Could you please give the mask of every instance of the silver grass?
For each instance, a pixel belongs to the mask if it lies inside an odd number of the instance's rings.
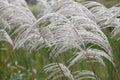
[[[10,26],[7,21],[3,20],[5,19],[0,19],[0,29],[3,29],[6,30],[9,34]]]
[[[87,2],[82,2],[82,4],[86,7],[94,14],[96,18],[95,17],[97,24],[99,24],[101,28],[105,28],[110,26],[111,27],[110,25],[114,25],[112,26],[115,27],[113,22],[108,20],[112,20],[110,18],[114,16],[113,14],[109,12],[109,9],[108,9],[103,5],[97,2],[91,1],[85,1]]]
[[[83,38],[85,43],[92,43],[99,46],[105,50],[108,54],[112,56],[112,51],[110,46],[107,40],[103,39],[102,37],[90,32],[82,31],[81,30],[80,34]]]
[[[119,3],[115,5],[110,8],[109,7],[109,11],[115,15],[117,17],[119,17],[120,15],[120,3]]]
[[[84,60],[88,58],[93,62],[98,62],[105,66],[104,60],[101,58],[104,57],[110,61],[115,67],[112,56],[112,51],[106,36],[104,34],[101,30],[99,25],[97,25],[97,24],[94,20],[95,17],[92,15],[91,17],[86,15],[89,13],[93,14],[86,8],[81,6],[83,5],[79,4],[78,4],[72,1],[64,3],[64,1],[61,1],[61,5],[59,5],[60,2],[55,3],[49,8],[52,8],[52,11],[50,11],[43,16],[37,20],[36,25],[39,24],[39,30],[42,35],[43,38],[45,42],[48,47],[51,47],[52,50],[50,54],[50,57],[56,57],[61,53],[62,53],[67,50],[74,48],[79,49],[81,52],[81,54],[79,55],[85,55],[87,54],[87,58],[86,56],[82,56],[81,59],[82,60]],[[81,48],[81,46],[84,46],[86,49],[85,44],[87,43],[91,43],[99,46],[105,50],[105,52],[101,50],[98,50],[102,52],[100,53],[98,51],[98,55],[97,52],[97,48],[96,50],[92,52],[92,50],[88,51]],[[71,60],[69,67],[75,64],[76,63],[78,63],[80,59],[78,54],[77,56],[76,54],[72,59],[73,59],[73,61]],[[55,73],[57,73],[61,70],[55,71],[58,69],[54,69],[52,73],[49,75],[48,79],[55,75]],[[84,78],[90,78],[95,79],[95,77],[92,77],[88,76],[86,77],[81,77],[76,80],[78,80]],[[65,76],[61,74],[53,78],[56,79],[60,77]],[[95,58],[97,60],[92,61],[91,58]],[[87,51],[87,53],[85,53],[81,51]],[[102,55],[101,53],[102,53],[104,54]],[[107,52],[108,54],[105,53]]]
[[[113,27],[114,28],[112,32],[112,37],[114,37],[118,35],[119,35],[120,23],[119,19],[117,18],[120,12],[119,10],[119,6],[114,6],[111,8],[107,8],[103,5],[97,2],[91,1],[86,1],[81,3],[92,12],[95,17],[96,22],[101,28],[102,29],[110,27]],[[119,37],[118,38],[119,40]]]
[[[17,28],[17,30],[16,30],[11,34],[9,35],[14,36],[12,35],[17,34],[19,35],[15,37],[18,37],[14,39],[14,43],[15,43],[19,42],[17,41],[23,39],[23,31],[24,33],[25,29],[31,27],[29,26],[33,24],[29,23],[31,22],[31,19],[26,17],[28,16],[26,15],[25,14],[22,10],[19,9],[18,11],[18,8],[14,5],[11,4],[6,1],[7,2],[2,1],[4,2],[1,1],[0,3],[3,5],[0,5],[1,9],[0,13],[1,11],[1,14],[0,15],[2,19],[4,19],[10,26],[11,32],[12,30]],[[20,34],[21,34],[21,38],[19,37],[21,39],[17,39]],[[23,26],[23,27],[22,28],[17,26]],[[26,25],[27,23],[27,27],[24,26],[25,25]],[[26,24],[24,24],[25,22]]]
[[[66,4],[73,3],[75,1],[71,0],[66,0],[68,1],[64,0],[37,0],[38,2],[37,6],[37,10],[40,12],[40,16],[42,16],[48,13],[51,13],[56,11],[56,9],[57,9],[61,6],[65,5]]]
[[[109,55],[104,52],[105,51],[94,49],[88,49],[85,51],[78,52],[75,54],[74,55],[69,61],[70,63],[69,67],[75,64],[76,63],[81,62],[87,59],[90,59],[92,61],[91,59],[96,60],[95,62],[97,62],[101,63],[104,67],[105,65],[103,58],[103,57],[110,61],[115,67],[114,61],[113,63],[113,58]],[[93,62],[94,62],[94,61],[93,60]]]
[[[19,8],[22,8],[20,9],[24,11],[23,12],[31,18],[34,23],[36,20],[36,19],[29,8],[29,7],[25,1],[26,0],[8,0],[9,3],[14,5]]]
[[[73,72],[73,74],[75,78],[75,80],[79,80],[88,79],[96,80],[96,76],[95,78],[96,75],[91,71],[87,70],[83,70],[81,71],[77,71]],[[99,79],[98,78],[98,80],[99,80]]]
[[[113,36],[112,34],[113,37],[117,35],[118,39],[120,39],[119,35],[120,37],[119,29],[120,31],[120,17],[119,19],[120,13],[120,3],[117,4],[109,9],[109,11],[113,14],[115,15],[110,19],[118,18],[116,19],[118,19],[117,23],[118,21],[118,27],[116,27],[113,31]]]
[[[71,73],[68,68],[64,65],[60,63],[52,63],[44,67],[44,69],[45,73],[49,73],[49,72],[51,73],[50,74],[47,79],[48,80],[56,80],[61,77],[65,77],[69,79],[70,80],[74,80],[74,79]],[[55,73],[53,75],[53,73],[50,72],[52,72],[56,72],[56,74],[59,73],[56,77],[55,74]],[[55,77],[53,79],[51,79],[54,75]]]
[[[13,46],[14,46],[12,41],[9,35],[5,30],[1,29],[0,30],[0,41],[5,41],[12,45]]]
[[[20,7],[24,7],[28,8],[28,6],[26,2],[24,1],[26,0],[7,0],[8,2],[15,5]]]
[[[120,29],[119,24],[119,19],[115,16],[119,15],[119,4],[115,7],[114,5],[112,10],[112,8],[110,9],[107,8],[103,5],[97,2],[91,1],[86,1],[81,3],[84,5],[82,7],[80,3],[79,5],[82,9],[84,12],[84,14],[87,14],[87,16],[100,26],[101,30],[102,29],[110,27],[113,27],[114,29],[112,32],[112,37],[116,37],[114,36],[119,35],[119,27]],[[47,7],[45,10],[46,11],[45,13],[55,12],[61,8],[66,8],[66,6],[70,5],[71,3],[71,5],[75,3],[73,0],[66,0],[68,1],[64,0],[51,0],[49,1],[45,0],[44,2]],[[38,7],[38,11],[39,10],[42,8]],[[43,0],[39,0],[37,1],[41,1]],[[87,8],[90,10],[85,9]],[[113,11],[114,10],[116,11]],[[119,40],[119,37],[118,38]]]
[[[57,80],[62,77],[65,77],[70,80],[78,80],[87,79],[91,79],[95,80],[96,79],[96,75],[91,71],[85,70],[80,71],[70,72],[70,71],[64,64],[60,63],[53,63],[46,65],[44,68],[45,73],[47,74],[48,72],[48,75],[46,79],[49,80]]]
[[[78,43],[78,39],[77,41],[78,38],[72,26],[72,25],[69,20],[62,15],[58,13],[49,13],[51,14],[46,14],[46,15],[37,20],[36,25],[39,24],[40,26],[39,25],[39,30],[44,40],[46,45],[49,47],[55,46],[54,47],[50,55],[54,54],[54,52],[57,56],[60,52],[61,53],[69,49],[77,47],[76,48],[82,43]]]
[[[61,77],[65,77],[71,80],[79,80],[89,78],[94,79],[92,80],[96,79],[96,75],[93,72],[89,71],[85,71],[72,73],[68,68],[72,66],[76,63],[80,62],[90,57],[90,61],[95,62],[99,62],[103,65],[105,66],[104,62],[103,57],[110,61],[115,67],[114,61],[113,63],[112,51],[108,40],[104,33],[100,30],[109,27],[114,27],[113,33],[113,37],[120,33],[119,32],[119,18],[116,18],[120,15],[117,7],[115,12],[112,8],[110,9],[106,8],[106,7],[99,3],[88,1],[89,2],[84,2],[81,4],[76,2],[72,0],[49,0],[51,1],[45,0],[38,0],[38,9],[40,13],[40,18],[37,20],[29,9],[25,1],[23,0],[0,0],[0,41],[6,41],[15,47],[13,49],[17,49],[22,47],[26,49],[30,52],[33,50],[39,49],[42,47],[48,47],[52,51],[49,53],[50,57],[59,57],[59,54],[71,49],[75,49],[80,52],[74,52],[74,56],[70,59],[70,63],[68,67],[63,64],[59,63],[53,63],[46,66],[44,68],[45,73],[50,73],[50,75],[46,78],[52,80],[50,79],[55,80]],[[93,44],[98,46],[103,49],[92,49]],[[88,43],[92,43],[91,45],[87,47]]]
[[[0,11],[1,14],[0,15],[2,21],[6,23],[3,24],[8,24],[7,26],[9,27],[6,27],[6,25],[4,26],[8,33],[11,37],[13,41],[14,47],[14,48],[18,48],[26,46],[28,47],[28,45],[23,45],[25,44],[23,43],[27,44],[26,43],[31,41],[31,43],[33,39],[34,41],[37,40],[35,43],[36,45],[36,42],[40,41],[39,40],[41,38],[39,33],[35,26],[33,26],[35,21],[36,21],[35,17],[34,16],[30,10],[29,10],[27,5],[25,1],[23,0],[22,1],[16,0],[12,1],[14,0],[8,0],[10,1],[6,0],[6,1],[1,0],[0,3],[1,4],[0,7],[1,8]],[[33,35],[37,35],[37,36],[33,36]],[[39,37],[39,38],[38,40],[38,35]],[[30,39],[29,40],[29,41],[26,40]],[[16,6],[17,5],[19,6]]]
[[[111,49],[108,41],[106,36],[104,34],[100,29],[100,27],[96,24],[97,23],[93,21],[94,17],[93,15],[91,17],[86,15],[89,13],[91,13],[92,14],[88,9],[82,6],[82,5],[75,2],[71,0],[67,1],[63,1],[61,0],[57,2],[51,5],[53,6],[49,7],[52,8],[53,11],[49,13],[45,14],[45,16],[49,15],[50,13],[55,12],[61,14],[65,17],[67,18],[67,23],[68,21],[71,26],[72,24],[71,29],[73,29],[73,31],[71,32],[75,33],[74,36],[75,34],[77,38],[75,39],[78,39],[73,41],[76,41],[78,40],[77,44],[79,42],[80,44],[76,46],[78,46],[87,42],[99,45],[101,47],[108,53],[112,55],[111,53]],[[59,23],[54,20],[53,21],[55,22],[47,21],[48,23],[48,25],[53,25],[48,27],[50,28],[53,28],[54,25],[52,24]],[[52,35],[53,32],[49,32],[51,31],[48,29],[46,29],[43,31],[48,30],[45,32],[41,32],[46,34],[43,35],[49,35],[49,37],[45,37],[48,38],[50,37],[50,33]],[[55,36],[51,36],[51,37],[51,40],[49,40],[46,41],[49,43],[55,43],[53,42],[52,41],[53,41],[55,40],[52,37],[55,37]],[[64,51],[65,46],[63,46],[59,51],[58,49],[58,53],[60,51]],[[38,22],[40,21],[46,21],[41,19],[45,17],[41,17],[38,21]],[[42,24],[43,29],[45,24],[46,27],[47,22],[46,25],[45,22],[43,26]],[[58,30],[56,34],[57,36],[56,36],[57,38],[58,36]],[[72,44],[76,42],[72,42],[68,44],[71,44],[72,43]],[[63,33],[62,33],[62,34],[67,35]],[[58,54],[57,51],[56,54]],[[49,41],[51,41],[51,42],[50,42],[48,42]],[[70,47],[73,48],[75,47]],[[40,22],[42,23],[44,22]],[[67,29],[66,31],[68,31]],[[59,34],[61,35],[61,33]],[[73,39],[72,37],[71,39]],[[68,40],[67,42],[69,42]],[[56,47],[58,47],[57,45]],[[54,51],[53,53],[55,53]],[[81,42],[83,43],[80,43]]]
[[[46,14],[46,12],[49,12],[46,10],[50,10],[48,9],[50,5],[47,3],[47,0],[37,0],[38,4],[37,5],[37,9],[40,14],[38,15],[41,16],[42,16]]]

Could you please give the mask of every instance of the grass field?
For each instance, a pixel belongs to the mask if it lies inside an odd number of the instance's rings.
[[[49,54],[52,49],[52,48],[44,47],[40,49],[36,50],[32,50],[30,53],[29,50],[23,48],[13,49],[13,46],[9,44],[10,43],[4,41],[0,41],[0,80],[46,80],[46,78],[48,75],[49,74],[45,74],[44,71],[43,67],[51,63],[57,63],[55,62],[62,63],[68,66],[69,64],[69,62],[67,62],[70,58],[71,57],[72,57],[75,50],[76,49],[71,49],[66,51],[59,55],[60,56],[55,58],[51,58],[50,59]],[[111,29],[106,29],[108,30],[102,30],[105,34],[107,37],[111,47],[113,51],[112,50],[114,57],[114,61],[116,65],[116,70],[114,67],[112,63],[108,60],[104,58],[103,59],[106,65],[106,67],[98,63],[93,63],[89,62],[90,60],[88,59],[88,62],[84,61],[84,60],[79,63],[77,63],[73,66],[70,67],[70,71],[72,72],[76,70],[82,71],[87,69],[92,71],[100,78],[92,79],[81,79],[84,80],[119,80],[120,78],[120,44],[120,40],[114,39],[116,38],[111,38]],[[93,1],[97,1],[103,4],[108,7],[110,7],[116,4],[116,3],[120,3],[120,0],[95,0]],[[31,5],[29,6],[31,10],[35,16],[35,17],[39,17],[36,15],[40,12],[35,11],[37,10],[35,5]],[[70,80],[63,77],[56,80]],[[99,47],[97,46],[94,47],[97,49],[99,49]],[[87,46],[91,45],[92,44],[88,44]]]

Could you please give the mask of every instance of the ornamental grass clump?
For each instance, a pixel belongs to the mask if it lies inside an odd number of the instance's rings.
[[[120,80],[119,75],[120,75],[117,63],[116,64],[116,59],[114,55],[113,47],[109,40],[115,38],[119,41],[120,36],[119,35],[119,26],[120,22],[119,18],[120,14],[120,9],[119,5],[114,6],[110,8],[107,8],[103,5],[97,2],[91,1],[87,1],[78,3],[73,0],[38,0],[37,4],[35,5],[37,13],[36,12],[37,16],[34,15],[27,4],[24,0],[0,0],[0,45],[1,59],[0,64],[1,62],[0,72],[2,73],[0,76],[1,80],[14,80],[12,79],[19,80],[89,80]],[[106,32],[112,27],[112,29],[107,34]],[[112,73],[109,69],[113,69]],[[117,74],[113,76],[110,74]],[[106,75],[104,77],[103,73]]]

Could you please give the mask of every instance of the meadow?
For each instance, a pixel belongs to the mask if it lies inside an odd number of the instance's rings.
[[[94,1],[86,0],[85,1],[79,0],[49,0],[51,1],[43,0],[38,0],[37,4],[32,5],[28,5],[24,0],[0,0],[0,80],[120,80],[120,5],[119,0],[92,0]]]

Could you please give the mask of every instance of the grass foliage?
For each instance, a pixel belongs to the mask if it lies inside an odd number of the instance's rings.
[[[73,0],[38,0],[37,4],[34,7],[34,11],[30,10],[28,4],[23,0],[0,0],[0,80],[120,80],[120,68],[119,70],[120,64],[120,40],[119,42],[120,36],[120,3],[114,6],[109,8],[105,7],[103,4],[93,1],[82,1],[78,2]]]

